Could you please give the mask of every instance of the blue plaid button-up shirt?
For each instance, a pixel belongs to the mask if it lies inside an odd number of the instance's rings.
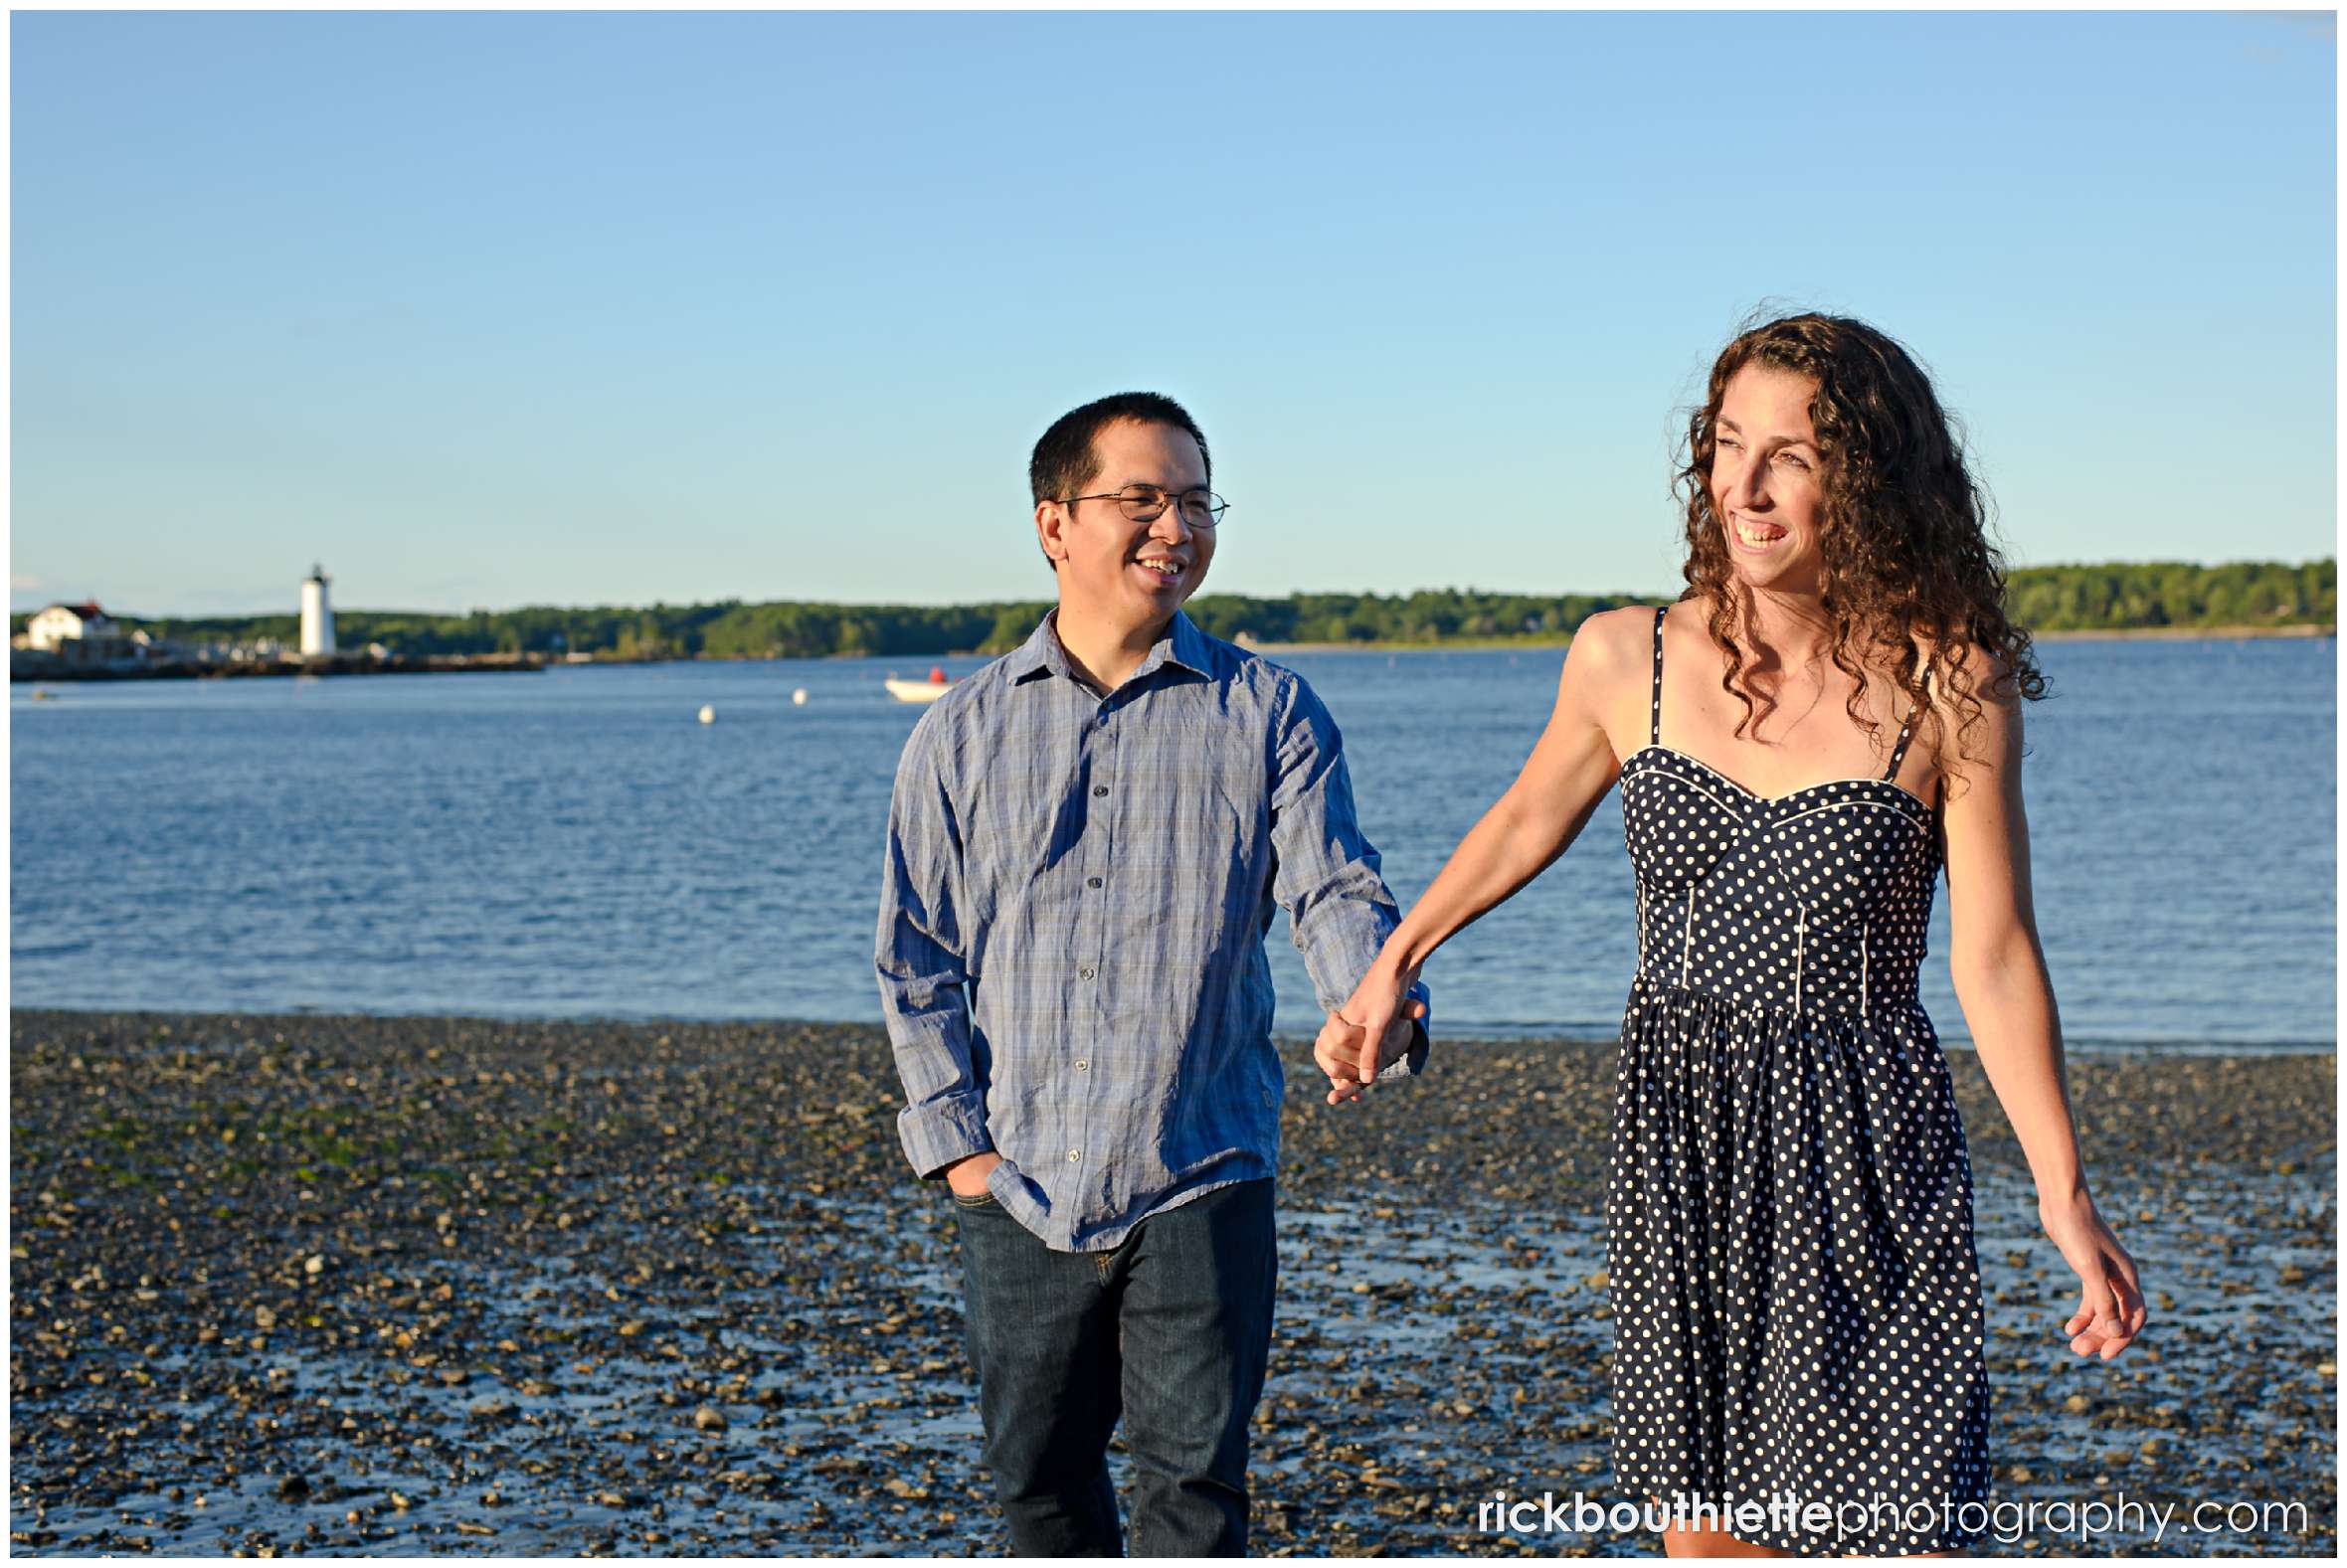
[[[884,1012],[908,1103],[898,1122],[904,1153],[925,1179],[971,1153],[997,1152],[990,1192],[1016,1219],[1057,1251],[1111,1251],[1139,1221],[1221,1186],[1275,1173],[1284,1072],[1269,1036],[1274,998],[1264,947],[1275,905],[1285,907],[1324,1011],[1350,996],[1399,920],[1375,852],[1358,831],[1337,726],[1300,676],[1203,633],[1181,613],[1121,688],[1103,698],[1074,675],[1048,615],[1023,646],[956,684],[921,717],[901,756],[891,806],[875,956]],[[1422,1068],[1424,1035],[1408,1062],[1386,1069],[1387,1078]]]

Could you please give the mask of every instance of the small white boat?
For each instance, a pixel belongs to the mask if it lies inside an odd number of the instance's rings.
[[[927,704],[943,696],[950,686],[950,682],[929,680],[907,680],[891,677],[883,681],[889,693],[899,701],[917,704]]]

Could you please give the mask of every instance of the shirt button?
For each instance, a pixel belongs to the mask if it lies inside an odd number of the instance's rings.
[[[1067,1157],[1070,1162],[1078,1162],[1081,1158],[1081,1153],[1080,1149],[1069,1149]]]
[[[1091,979],[1094,975],[1094,968],[1087,966],[1079,969],[1079,977],[1086,980]]]
[[[1105,796],[1109,793],[1107,786],[1103,785],[1095,785],[1092,792],[1096,797]]]
[[[1088,1071],[1089,1064],[1087,1059],[1079,1059],[1073,1064],[1076,1071],[1081,1072]]]
[[[1087,886],[1094,889],[1102,888],[1104,880],[1096,875],[1087,879]]]

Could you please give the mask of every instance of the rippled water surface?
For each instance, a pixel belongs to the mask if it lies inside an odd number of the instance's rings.
[[[11,983],[20,1005],[479,1013],[510,1016],[877,1018],[870,955],[884,813],[895,759],[917,713],[884,695],[889,660],[820,660],[562,669],[544,673],[71,685],[11,688]],[[2053,642],[2040,650],[2056,696],[2030,708],[2027,786],[2040,924],[2072,1040],[2231,1047],[2335,1041],[2336,679],[2331,640]],[[1361,817],[1404,904],[1422,892],[1458,839],[1512,779],[1546,716],[1562,651],[1284,654],[1320,690],[1344,729]],[[1430,968],[1440,1025],[1453,1032],[1611,1033],[1634,961],[1630,885],[1617,802],[1608,797],[1575,848],[1534,886],[1454,942]],[[1281,920],[1271,945],[1284,1030],[1310,1031],[1312,994]],[[1935,911],[1924,998],[1945,1034],[1964,1034],[1947,978],[1945,889]]]

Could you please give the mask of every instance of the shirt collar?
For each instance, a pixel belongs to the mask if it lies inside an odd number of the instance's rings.
[[[1007,673],[1014,684],[1041,673],[1072,676],[1054,630],[1055,609],[1047,612],[1027,639],[1006,658]]]
[[[1177,610],[1169,626],[1128,679],[1127,685],[1144,678],[1169,663],[1204,677],[1210,675],[1210,656],[1204,635],[1185,614]],[[1008,658],[1010,678],[1014,684],[1043,673],[1077,679],[1055,630],[1057,607],[1047,612],[1031,635]]]
[[[1137,674],[1145,673],[1165,663],[1171,663],[1201,676],[1211,676],[1210,657],[1204,635],[1183,611],[1177,610],[1166,635],[1160,639]]]

